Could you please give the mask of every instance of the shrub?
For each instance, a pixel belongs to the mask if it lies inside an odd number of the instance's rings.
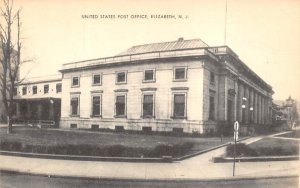
[[[154,148],[154,149],[149,152],[148,156],[151,157],[172,156],[174,157],[177,156],[183,155],[185,154],[192,149],[192,148],[194,144],[190,142],[185,142],[187,143],[172,145],[159,145]]]
[[[22,148],[23,147],[21,143],[19,142],[9,142],[5,141],[0,143],[0,148],[1,150],[16,151],[20,151]]]
[[[256,151],[247,145],[246,145],[243,143],[237,143],[236,146],[236,154],[237,158],[239,156],[258,156],[257,151]],[[229,144],[231,145],[227,146],[226,151],[226,156],[231,157],[235,156],[234,155],[234,144]]]
[[[193,146],[193,143],[187,142],[182,144],[172,145],[159,145],[152,149],[142,148],[126,147],[122,145],[116,145],[101,147],[90,145],[85,144],[73,145],[52,145],[48,146],[40,145],[32,145],[28,144],[24,145],[19,142],[1,142],[0,144],[1,150],[17,151],[35,153],[46,153],[50,154],[71,155],[79,155],[94,156],[117,157],[151,157],[174,156],[178,156],[186,154],[186,152],[190,151]]]

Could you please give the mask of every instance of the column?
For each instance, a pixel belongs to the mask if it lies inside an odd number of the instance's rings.
[[[245,121],[244,121],[247,125],[249,122],[249,110],[250,106],[249,101],[250,103],[249,98],[250,98],[249,95],[249,87],[245,86],[244,93],[245,91],[244,96],[246,99],[245,103],[244,101],[245,106],[244,111]]]
[[[49,120],[54,120],[54,103],[53,99],[50,99],[49,110]]]
[[[258,124],[258,95],[256,91],[255,90],[254,97],[254,123],[257,124]]]
[[[16,102],[16,115],[17,119],[19,119],[21,114],[20,113],[20,103],[18,102]]]
[[[42,118],[42,105],[40,102],[38,105],[38,119],[41,120]]]
[[[262,124],[265,124],[265,103],[264,96],[262,96]]]
[[[255,123],[254,122],[254,96],[253,89],[251,89],[249,93],[249,111],[250,109],[249,115],[250,120],[249,118],[250,125],[251,124]]]
[[[240,82],[239,84],[238,91],[238,102],[237,106],[238,116],[238,121],[241,122],[243,121],[242,108],[242,104],[243,100],[242,99],[244,95],[243,86]]]
[[[258,95],[258,117],[257,115],[258,119],[258,124],[261,124],[261,97],[259,93]]]
[[[27,106],[26,111],[26,117],[27,119],[31,119],[31,103],[28,101],[26,101],[26,108]]]

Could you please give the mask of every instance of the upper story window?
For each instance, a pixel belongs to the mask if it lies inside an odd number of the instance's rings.
[[[101,85],[101,74],[94,74],[93,77],[93,82],[92,80],[93,83],[91,84],[96,85]]]
[[[48,85],[44,85],[44,94],[49,93],[49,85],[47,84]]]
[[[57,83],[56,86],[56,93],[58,93],[62,92],[62,84],[61,83]]]
[[[117,72],[116,75],[116,83],[119,84],[126,83],[127,81],[127,76],[125,71],[123,72]]]
[[[32,89],[32,94],[37,94],[37,86],[33,86]]]
[[[23,87],[22,90],[22,95],[26,95],[27,93],[27,87]]]
[[[78,76],[73,76],[71,82],[71,86],[74,87],[79,87],[80,85],[80,77]]]
[[[148,69],[150,70],[145,70],[144,73],[144,77],[143,82],[151,82],[155,81],[155,70],[153,69]]]
[[[17,87],[14,87],[13,91],[13,95],[16,96],[18,91]]]
[[[187,78],[187,68],[185,67],[175,67],[174,70],[174,81],[185,81]]]
[[[210,84],[215,84],[215,76],[214,72],[210,72]]]

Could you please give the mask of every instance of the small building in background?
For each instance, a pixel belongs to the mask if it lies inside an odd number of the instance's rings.
[[[59,125],[61,110],[61,101],[62,83],[62,79],[60,74],[56,75],[46,76],[40,77],[28,78],[21,83],[16,86],[14,90],[15,113],[13,119],[14,123],[21,123],[34,124],[39,126],[54,127],[58,127]]]
[[[281,125],[285,127],[287,129],[291,129],[295,128],[295,126],[299,124],[299,114],[297,110],[297,101],[289,96],[289,98],[284,101],[274,101],[273,107],[274,111],[274,115],[273,120],[274,124]]]

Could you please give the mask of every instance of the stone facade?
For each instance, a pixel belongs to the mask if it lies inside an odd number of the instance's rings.
[[[199,40],[191,41],[182,40],[165,43],[143,45],[131,48],[127,52],[117,56],[64,64],[61,72],[63,76],[62,82],[63,88],[60,128],[91,128],[95,127],[112,129],[141,130],[145,129],[155,131],[176,131],[204,133],[214,133],[233,128],[231,124],[236,120],[240,122],[242,132],[247,133],[253,124],[262,125],[271,123],[272,87],[267,84],[242,62],[234,52],[228,46],[214,47],[195,45]],[[150,117],[143,117],[143,96],[148,93],[154,96],[153,107],[154,114]],[[174,112],[175,105],[174,98],[177,93],[185,96],[184,109],[184,116],[179,118],[174,117]],[[124,117],[116,117],[116,101],[119,94],[125,96],[126,100],[125,104],[126,108]],[[93,105],[92,98],[95,93],[101,97],[101,115],[93,116]],[[176,67],[183,67],[186,71],[186,78],[179,81],[174,79]],[[155,80],[150,82],[143,82],[146,69],[155,71]],[[74,117],[71,112],[72,96],[76,97],[78,112]],[[126,82],[122,84],[115,83],[119,72],[124,72],[126,76]],[[101,84],[93,86],[93,78],[94,74],[101,75]],[[72,87],[72,81],[74,77],[80,80],[80,86]]]

